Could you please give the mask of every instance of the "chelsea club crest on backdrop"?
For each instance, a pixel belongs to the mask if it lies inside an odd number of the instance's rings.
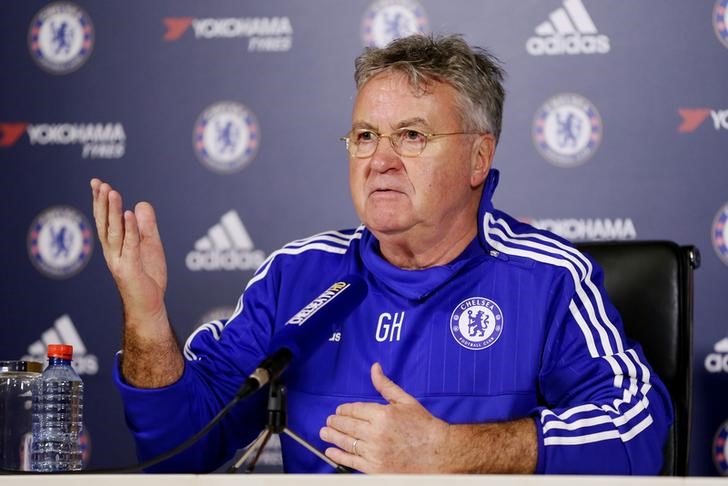
[[[91,255],[93,234],[88,221],[84,215],[76,209],[65,206],[54,206],[45,210],[34,219],[30,227],[28,237],[28,249],[31,261],[39,271],[49,277],[56,278],[65,278],[73,276],[82,270],[88,262]]]
[[[601,142],[603,131],[601,117],[593,104],[583,96],[571,93],[565,93],[551,97],[538,109],[533,122],[533,141],[540,154],[547,160],[555,165],[562,167],[575,167],[585,162],[593,156]]]
[[[215,172],[222,173],[230,173],[241,169],[249,164],[255,157],[260,141],[260,130],[255,115],[246,107],[240,103],[229,101],[213,103],[201,113],[196,122],[193,134],[193,145],[200,161],[207,167]]]
[[[32,19],[28,36],[29,47],[33,60],[43,69],[54,74],[67,74],[78,69],[88,60],[94,45],[94,28],[89,16],[83,9],[73,3],[65,2],[58,2],[49,5],[40,10]]]
[[[426,34],[429,30],[427,17],[422,6],[413,0],[380,0],[372,3],[366,11],[362,19],[361,34],[363,44],[368,47],[384,47],[393,40],[415,34]]]
[[[715,251],[719,258],[728,266],[728,202],[723,207],[719,209],[715,216],[712,227],[711,237]]]

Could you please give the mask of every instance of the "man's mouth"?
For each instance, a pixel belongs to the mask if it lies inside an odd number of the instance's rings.
[[[371,192],[372,194],[377,193],[387,193],[402,192],[395,189],[389,188],[379,188],[372,191]]]

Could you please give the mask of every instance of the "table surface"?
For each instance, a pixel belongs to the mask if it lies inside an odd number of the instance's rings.
[[[229,475],[220,474],[200,475],[119,475],[70,474],[66,475],[20,475],[0,476],[0,483],[26,486],[43,485],[65,486],[80,485],[127,486],[132,483],[136,486],[238,486],[242,485],[269,486],[313,486],[342,484],[345,480],[348,486],[382,485],[387,486],[431,486],[443,484],[450,486],[469,486],[486,484],[490,486],[574,486],[587,484],[591,486],[623,485],[628,486],[655,486],[662,485],[707,486],[728,485],[728,478],[694,477],[571,476],[499,475],[351,475],[345,478],[340,475],[285,475],[281,474]]]

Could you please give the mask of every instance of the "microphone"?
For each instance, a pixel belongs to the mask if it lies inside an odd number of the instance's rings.
[[[249,376],[236,394],[240,398],[248,396],[279,376],[295,358],[303,358],[318,348],[327,337],[332,322],[345,319],[366,297],[368,288],[363,279],[358,276],[351,274],[338,280],[289,319],[278,333],[273,336],[268,355]]]

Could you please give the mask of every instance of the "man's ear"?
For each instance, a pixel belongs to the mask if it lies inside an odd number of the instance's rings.
[[[471,178],[470,183],[473,188],[478,187],[484,182],[491,166],[495,150],[495,137],[491,134],[483,134],[478,136],[478,141],[473,145],[473,149],[471,155]]]

